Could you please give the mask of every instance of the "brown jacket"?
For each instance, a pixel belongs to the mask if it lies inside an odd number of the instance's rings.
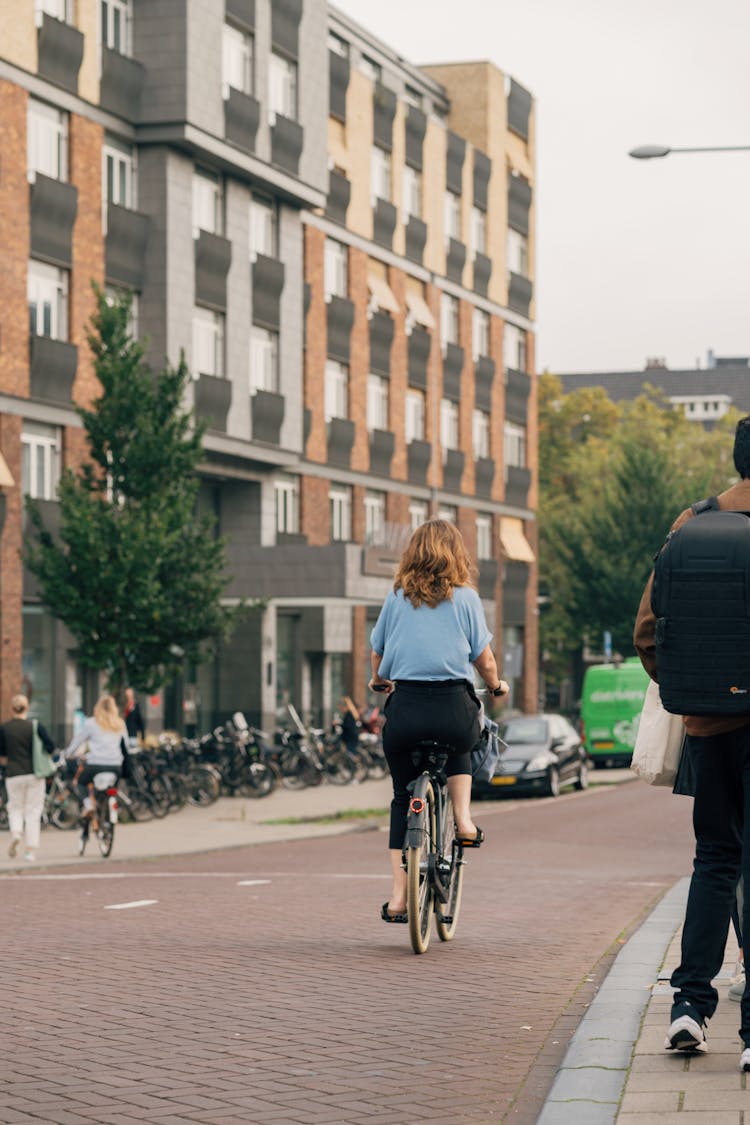
[[[656,681],[655,628],[656,619],[651,608],[651,595],[653,576],[652,572],[641,599],[634,630],[634,645],[644,667],[652,679]],[[750,723],[750,714],[743,716],[683,716],[687,734],[704,737],[737,729]],[[721,509],[750,512],[750,479],[744,479],[719,495],[718,500]],[[694,516],[689,508],[680,513],[672,526],[673,531]]]

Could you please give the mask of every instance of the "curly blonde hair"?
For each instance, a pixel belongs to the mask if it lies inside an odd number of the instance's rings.
[[[442,519],[433,519],[422,524],[414,532],[401,557],[394,581],[394,591],[402,590],[405,598],[417,607],[424,603],[433,608],[443,601],[452,597],[453,587],[471,585],[472,566],[463,538],[454,524]]]
[[[113,696],[109,694],[105,694],[98,699],[94,707],[93,712],[94,719],[102,729],[112,732],[119,732],[125,730],[125,725],[119,713],[116,701]]]

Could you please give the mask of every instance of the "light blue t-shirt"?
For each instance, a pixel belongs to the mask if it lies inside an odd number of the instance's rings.
[[[433,608],[423,604],[416,608],[405,598],[402,589],[388,594],[371,634],[371,646],[382,658],[378,673],[383,678],[397,680],[436,680],[465,679],[473,683],[474,673],[472,663],[492,640],[479,595],[471,587],[455,587],[452,598],[444,600]]]

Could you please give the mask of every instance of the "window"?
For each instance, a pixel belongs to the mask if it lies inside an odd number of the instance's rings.
[[[528,237],[509,227],[507,237],[507,265],[509,270],[517,275],[528,276]]]
[[[193,313],[192,340],[192,368],[194,377],[201,375],[224,377],[224,320],[223,316],[210,310],[195,306]]]
[[[403,182],[403,220],[406,224],[411,216],[421,218],[422,210],[422,180],[421,173],[407,165],[404,169]]]
[[[443,450],[457,449],[459,442],[459,410],[457,404],[447,399],[442,399],[440,410],[440,440]]]
[[[135,195],[135,151],[133,146],[124,144],[113,138],[107,136],[103,149],[103,189],[104,203],[113,203],[131,210],[136,206]]]
[[[441,296],[441,342],[444,352],[447,344],[459,345],[459,299],[444,292]]]
[[[225,23],[223,27],[222,50],[222,92],[225,99],[229,97],[230,87],[247,95],[251,95],[253,91],[253,41],[250,35],[229,24]]]
[[[274,480],[274,488],[276,527],[276,534],[297,534],[299,530],[299,485],[297,477],[289,476],[280,476]]]
[[[441,505],[438,510],[437,518],[441,519],[454,524],[457,524],[457,508],[453,505]]]
[[[325,298],[328,302],[332,296],[346,298],[348,294],[348,246],[332,239],[327,238],[325,243],[324,260],[324,284]]]
[[[378,146],[373,146],[371,157],[371,193],[373,202],[379,198],[389,202],[391,198],[391,154]]]
[[[380,82],[382,78],[382,66],[366,55],[362,54],[360,60],[360,68],[367,77],[373,82]]]
[[[472,438],[473,454],[475,459],[490,457],[490,417],[488,413],[478,409],[474,409],[472,419]]]
[[[406,104],[418,109],[422,111],[423,105],[423,98],[420,92],[412,87],[406,85],[404,91],[403,99]]]
[[[349,43],[334,33],[329,31],[328,36],[328,50],[344,58],[349,58],[350,50]]]
[[[451,237],[457,241],[461,241],[461,200],[460,196],[450,191],[446,191],[445,196],[445,233],[446,245]]]
[[[37,27],[41,27],[43,20],[43,15],[46,14],[65,22],[70,22],[72,18],[72,0],[36,0],[35,5],[35,18]]]
[[[297,63],[272,52],[270,57],[269,78],[269,107],[272,125],[277,115],[293,120],[297,119],[298,112],[297,103]]]
[[[333,418],[348,418],[348,382],[349,374],[347,366],[337,361],[328,359],[326,363],[325,374],[324,399],[324,407],[325,419],[327,423]]]
[[[486,254],[487,241],[486,238],[486,216],[485,212],[473,205],[471,215],[471,245],[472,257],[475,257],[477,253]]]
[[[58,340],[67,340],[68,334],[68,272],[59,268],[32,259],[29,263],[28,280],[28,294],[31,335],[43,336]]]
[[[526,372],[526,333],[513,324],[505,323],[503,331],[503,349],[504,365],[506,370],[510,369],[522,372]]]
[[[101,0],[100,4],[101,26],[101,41],[104,46],[120,54],[129,56],[132,52],[131,28],[132,24],[132,0]]]
[[[492,559],[492,516],[478,513],[476,517],[476,556],[478,561]]]
[[[507,470],[509,466],[521,468],[526,468],[526,428],[518,424],[506,421],[504,427],[504,464]]]
[[[428,519],[428,505],[426,501],[418,500],[411,500],[409,504],[409,509],[410,530],[413,531]]]
[[[251,330],[250,343],[250,391],[251,395],[260,390],[275,393],[279,393],[279,338],[277,333],[254,325]]]
[[[386,501],[385,493],[367,490],[364,499],[365,529],[365,541],[368,545],[384,543],[385,535],[385,523]]]
[[[405,407],[405,438],[407,442],[418,440],[424,440],[425,432],[425,395],[421,390],[409,389],[406,394]]]
[[[472,347],[474,360],[481,356],[489,356],[490,352],[490,314],[476,307],[473,309],[472,328]]]
[[[219,235],[223,233],[222,210],[222,187],[220,177],[212,173],[196,169],[193,174],[192,201],[192,214],[193,236],[197,238],[200,230]]]
[[[252,262],[260,255],[275,259],[278,255],[278,214],[276,205],[273,200],[253,195],[250,204],[250,257]]]
[[[330,535],[331,541],[351,541],[351,534],[352,491],[350,486],[332,484],[329,489]]]
[[[367,390],[367,431],[378,430],[388,430],[389,383],[387,379],[379,375],[370,373],[368,377]]]
[[[56,498],[60,474],[60,430],[56,427],[36,422],[24,421],[22,435],[22,491],[25,496],[42,500],[52,500]]]
[[[67,152],[68,118],[67,113],[29,97],[28,106],[27,129],[28,137],[27,176],[30,181],[34,180],[37,173],[62,181],[67,180]]]

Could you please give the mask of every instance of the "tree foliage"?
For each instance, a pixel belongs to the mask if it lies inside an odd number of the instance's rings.
[[[233,625],[238,611],[220,605],[225,586],[223,541],[217,538],[214,517],[197,515],[198,478],[195,470],[202,454],[203,427],[182,407],[188,374],[184,361],[155,373],[145,364],[143,346],[129,335],[130,298],[110,301],[96,288],[97,307],[88,338],[102,392],[89,409],[77,408],[88,443],[88,459],[77,470],[65,469],[59,486],[60,530],[55,539],[45,527],[39,505],[28,500],[31,530],[25,541],[25,560],[39,583],[44,603],[73,633],[80,663],[106,674],[109,689],[120,697],[126,684],[147,692],[170,681],[187,661],[198,663],[208,658]]]

